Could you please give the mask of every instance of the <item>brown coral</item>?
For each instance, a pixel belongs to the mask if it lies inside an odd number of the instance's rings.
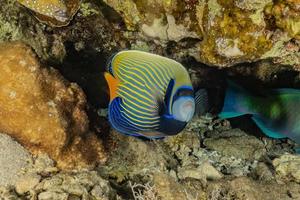
[[[51,157],[57,161],[58,167],[65,169],[87,167],[105,159],[102,144],[93,133],[89,132],[88,119],[84,109],[86,101],[84,93],[76,84],[67,82],[56,70],[41,67],[34,54],[31,49],[22,43],[18,42],[12,43],[1,43],[0,49],[0,132],[4,132],[9,134],[30,150],[33,154],[44,153],[48,153]]]

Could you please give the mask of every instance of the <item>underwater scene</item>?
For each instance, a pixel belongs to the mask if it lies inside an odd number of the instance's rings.
[[[300,200],[300,0],[0,0],[0,200],[253,200]]]

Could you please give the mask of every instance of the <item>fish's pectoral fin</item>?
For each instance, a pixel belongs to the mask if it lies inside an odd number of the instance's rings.
[[[199,116],[204,115],[209,110],[208,93],[206,89],[201,88],[194,93],[195,105],[195,114],[193,115]]]
[[[119,80],[112,76],[110,73],[106,72],[105,71],[104,75],[109,87],[110,95],[110,102],[117,97],[117,88],[119,84]]]

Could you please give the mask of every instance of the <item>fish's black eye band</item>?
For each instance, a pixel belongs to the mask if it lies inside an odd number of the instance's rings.
[[[175,94],[173,98],[173,102],[175,101],[180,97],[184,96],[188,97],[191,96],[189,97],[194,97],[194,93],[193,89],[187,88],[179,88]]]

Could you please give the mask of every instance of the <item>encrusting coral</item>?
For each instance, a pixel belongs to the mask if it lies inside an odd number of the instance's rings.
[[[57,161],[58,167],[65,169],[88,167],[92,166],[98,162],[103,162],[106,158],[101,141],[97,138],[95,134],[89,131],[88,119],[84,109],[86,103],[85,96],[81,89],[76,84],[67,82],[55,69],[41,67],[35,55],[29,47],[22,43],[18,42],[2,43],[0,46],[0,131],[10,135],[27,148],[34,154],[43,153],[48,153],[50,157]]]
[[[300,46],[292,39],[299,39],[299,0],[282,1],[262,0],[197,0],[172,0],[168,1],[148,0],[139,1],[129,0],[124,1],[108,0],[104,1],[116,10],[123,18],[128,30],[133,30],[141,32],[149,38],[155,39],[164,45],[169,42],[192,41],[193,45],[186,48],[188,49],[180,48],[176,54],[193,56],[198,61],[210,65],[221,67],[228,67],[238,63],[251,62],[267,58],[273,58],[280,63],[287,64],[286,59],[277,59],[286,56],[291,57],[289,64],[294,65],[299,65],[300,61],[297,57],[299,53],[291,50],[291,44],[287,45],[289,43],[295,43],[294,46]]]

